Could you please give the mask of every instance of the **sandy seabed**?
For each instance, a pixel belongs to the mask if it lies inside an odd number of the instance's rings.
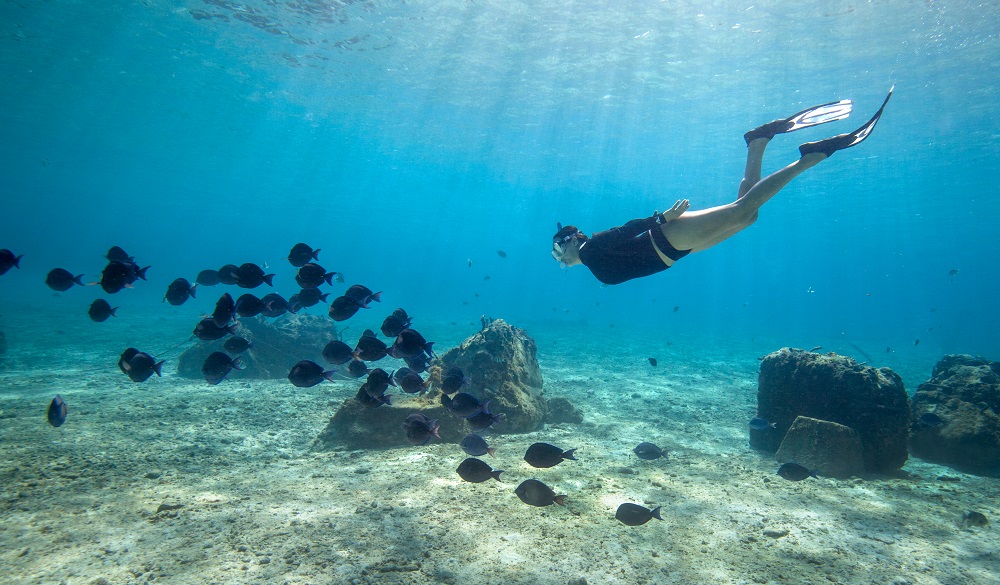
[[[552,425],[533,434],[489,436],[498,453],[487,462],[505,471],[500,482],[463,483],[454,470],[465,456],[456,444],[439,444],[382,451],[312,451],[313,442],[341,401],[357,392],[357,382],[337,382],[301,390],[284,381],[227,381],[215,387],[177,377],[168,366],[165,376],[134,385],[114,367],[123,339],[140,336],[139,325],[96,338],[90,323],[37,334],[29,344],[11,332],[0,380],[0,583],[131,584],[135,583],[386,584],[739,584],[746,583],[939,584],[1000,583],[1000,541],[995,526],[963,527],[961,514],[974,509],[996,519],[1000,482],[911,459],[897,478],[836,480],[821,478],[795,483],[777,478],[774,458],[748,448],[745,425],[756,404],[757,356],[779,347],[661,348],[656,368],[645,360],[650,340],[623,335],[614,341],[618,358],[608,358],[600,345],[569,344],[534,331],[547,396],[568,396],[584,413],[585,423]],[[532,508],[518,501],[513,488],[531,476],[568,495],[566,507]],[[532,469],[521,459],[527,446],[538,440],[577,450],[578,459],[550,469]],[[613,518],[622,501],[662,507],[663,520],[628,528]],[[58,392],[70,407],[67,423],[56,429],[45,423],[45,407]],[[651,441],[671,451],[667,460],[641,461],[630,452],[639,441]],[[169,323],[146,345],[165,347],[182,330]]]

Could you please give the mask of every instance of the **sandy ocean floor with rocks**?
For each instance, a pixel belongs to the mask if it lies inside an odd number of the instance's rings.
[[[611,330],[598,341],[567,343],[565,334],[520,324],[537,340],[546,396],[568,396],[584,413],[585,423],[553,425],[532,434],[489,437],[498,453],[487,462],[505,472],[500,483],[465,484],[454,471],[465,455],[456,444],[439,444],[382,451],[313,451],[312,442],[341,402],[356,392],[359,382],[335,382],[301,390],[284,381],[227,381],[215,387],[178,377],[168,365],[164,377],[134,385],[114,365],[127,344],[153,351],[171,347],[189,334],[190,321],[154,315],[98,328],[77,318],[49,328],[9,313],[3,320],[9,346],[0,373],[0,583],[130,584],[134,583],[607,584],[713,583],[974,584],[1000,583],[1000,536],[996,528],[1000,482],[911,459],[898,477],[841,481],[822,478],[795,483],[778,478],[774,458],[748,448],[745,422],[754,414],[758,357],[781,347],[782,342],[689,342],[672,346],[645,335]],[[531,476],[568,495],[566,507],[529,508],[514,495],[515,485]],[[521,459],[527,446],[538,440],[577,450],[577,459],[550,469],[532,469]],[[663,520],[629,528],[613,518],[623,501],[662,507]],[[58,392],[70,407],[68,421],[58,429],[45,423],[45,406]],[[460,342],[473,329],[444,325],[426,335],[437,338],[439,352]],[[670,451],[668,460],[641,461],[630,452],[639,441],[651,441]],[[929,375],[934,359],[903,365],[908,392]],[[995,523],[985,527],[962,527],[961,516],[970,509],[980,511]],[[658,347],[656,368],[645,360]]]

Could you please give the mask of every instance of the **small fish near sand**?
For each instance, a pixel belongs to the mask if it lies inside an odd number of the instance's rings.
[[[230,337],[223,345],[224,350],[230,354],[235,355],[245,352],[253,346],[251,341],[241,337]]]
[[[332,371],[326,371],[318,364],[309,360],[302,360],[295,364],[291,369],[288,375],[289,381],[297,387],[307,388],[318,385],[325,380],[331,381],[336,372]]]
[[[483,412],[489,414],[488,405],[489,401],[481,402],[475,397],[470,394],[463,392],[458,392],[453,398],[446,394],[441,394],[441,404],[451,412],[456,415],[462,418],[469,418]]]
[[[576,460],[574,453],[576,449],[565,450],[550,444],[538,442],[529,446],[524,456],[524,460],[530,465],[537,468],[549,468],[559,464],[565,460]]]
[[[655,367],[659,364],[658,363],[657,359],[653,357],[648,357],[648,361],[651,366]]]
[[[475,433],[470,433],[459,443],[465,453],[474,457],[482,456],[488,454],[494,457],[495,449],[489,446],[485,439]]]
[[[402,426],[405,431],[408,442],[415,446],[419,446],[427,444],[432,437],[440,438],[438,421],[429,419],[427,416],[420,413],[413,413],[407,416]]]
[[[56,395],[50,403],[47,410],[47,419],[50,425],[57,427],[61,426],[66,421],[68,409],[64,401],[60,395]]]
[[[654,444],[649,442],[640,442],[633,450],[634,454],[641,459],[646,460],[655,460],[661,458],[667,458],[667,453]]]
[[[540,507],[548,506],[553,504],[564,505],[566,495],[557,495],[550,487],[538,480],[534,479],[525,480],[515,488],[515,493],[521,501],[528,505]]]
[[[479,483],[493,479],[500,481],[500,475],[504,470],[495,470],[488,464],[474,457],[464,459],[456,470],[460,477],[465,481],[472,483]]]
[[[627,526],[639,526],[644,524],[653,518],[663,520],[660,514],[661,507],[659,506],[651,510],[638,504],[628,503],[622,503],[616,510],[615,518]]]
[[[322,352],[323,357],[329,362],[334,365],[341,365],[351,361],[353,358],[353,349],[347,344],[339,340],[331,340],[324,348]]]
[[[969,511],[968,513],[964,513],[962,519],[962,525],[965,527],[983,527],[988,526],[989,522],[986,516],[980,512],[976,511]]]
[[[766,419],[761,417],[753,417],[748,424],[749,428],[756,431],[765,431],[773,429],[776,429],[778,423],[770,422]]]
[[[209,355],[206,359],[202,367],[202,372],[206,382],[212,385],[219,385],[233,369],[242,369],[241,360],[239,357],[233,358],[226,353],[217,351]]]
[[[118,364],[120,370],[124,373],[134,382],[141,383],[147,380],[155,373],[158,377],[162,376],[162,367],[165,362],[162,360],[157,362],[155,358],[147,353],[139,351],[135,348],[129,347],[121,354]]]
[[[811,477],[818,477],[816,471],[812,471],[805,467],[795,462],[789,462],[780,466],[776,473],[776,474],[785,479],[791,481],[801,481]]]
[[[117,307],[112,307],[105,299],[95,299],[88,310],[88,314],[92,321],[97,322],[105,322],[109,317],[116,316]]]
[[[221,326],[217,325],[213,318],[205,318],[198,323],[193,331],[193,335],[199,339],[206,341],[213,341],[236,333],[238,326],[234,324],[230,326]]]

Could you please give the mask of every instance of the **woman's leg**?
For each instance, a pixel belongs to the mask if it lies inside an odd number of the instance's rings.
[[[766,138],[760,138],[752,141],[748,144],[747,157],[744,176],[740,184],[738,194],[738,199],[743,197],[749,190],[761,180],[762,165],[762,161],[765,149],[770,140]]]
[[[700,251],[719,243],[750,225],[756,220],[759,208],[776,194],[793,179],[803,172],[828,157],[823,153],[810,153],[791,164],[779,170],[754,184],[734,202],[730,204],[692,212],[686,212],[678,218],[660,226],[671,245],[680,250],[689,250]],[[757,166],[752,168],[753,158],[748,155],[747,172],[744,178],[745,183],[753,179],[752,172]],[[766,143],[761,146],[761,153]]]

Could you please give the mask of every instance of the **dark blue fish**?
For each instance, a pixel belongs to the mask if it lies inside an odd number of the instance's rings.
[[[403,329],[397,336],[389,352],[390,355],[396,358],[412,358],[424,354],[433,356],[433,342],[427,342],[425,338],[418,332],[412,329]]]
[[[347,376],[354,378],[360,378],[368,373],[368,367],[363,361],[352,358],[347,367]]]
[[[556,495],[554,491],[542,482],[534,479],[526,479],[515,489],[515,493],[521,501],[529,505],[543,507],[553,504],[564,505],[565,495]]]
[[[224,343],[223,347],[228,353],[233,355],[243,353],[252,347],[252,343],[248,340],[241,337],[231,337]]]
[[[270,318],[278,317],[288,311],[288,301],[279,294],[275,293],[270,293],[260,298],[262,306],[260,315]]]
[[[220,284],[219,272],[217,270],[208,269],[200,271],[196,278],[196,283],[203,286],[215,286]]]
[[[373,292],[368,288],[362,285],[356,284],[348,288],[345,292],[345,296],[354,299],[363,308],[368,308],[368,304],[372,301],[381,302],[381,291],[377,292]]]
[[[264,270],[258,265],[251,263],[244,263],[237,268],[236,275],[236,285],[242,288],[251,289],[256,288],[264,284],[272,286],[274,274],[265,274]]]
[[[649,357],[648,360],[648,361],[652,367],[653,365],[654,367],[658,365],[658,363],[657,359],[653,357]]]
[[[321,266],[315,263],[309,262],[300,267],[297,272],[295,279],[296,283],[302,288],[316,288],[320,286],[325,282],[332,285],[332,279],[336,273],[332,272],[328,272]]]
[[[47,413],[48,422],[54,427],[59,427],[65,422],[68,410],[66,405],[60,395],[56,395],[48,406]]]
[[[297,295],[297,299],[301,306],[306,308],[314,306],[321,302],[326,303],[329,293],[323,293],[317,288],[302,288]]]
[[[130,256],[122,247],[116,245],[111,247],[105,256],[108,261],[126,263],[134,263],[134,257]]]
[[[490,447],[486,441],[480,436],[476,434],[469,434],[459,443],[464,452],[473,456],[480,456],[488,454],[494,457],[495,449]]]
[[[116,316],[117,307],[113,308],[105,299],[96,299],[91,305],[87,313],[94,322],[103,322],[112,316]]]
[[[560,448],[550,444],[538,442],[530,445],[524,456],[524,460],[530,465],[537,468],[550,468],[560,463],[565,460],[576,460],[574,453],[577,449],[572,449],[564,451]]]
[[[336,372],[332,371],[326,371],[318,364],[309,360],[302,360],[295,364],[290,371],[288,377],[291,383],[297,387],[312,387],[326,380],[332,380]]]
[[[291,249],[287,258],[291,265],[298,268],[313,260],[318,260],[318,255],[321,250],[317,248],[315,250],[305,243],[296,243]]]
[[[369,371],[367,379],[363,387],[368,394],[373,397],[378,397],[384,394],[390,385],[395,385],[391,374],[380,368],[376,368]]]
[[[424,380],[418,373],[407,367],[403,367],[396,370],[393,376],[396,386],[400,388],[405,392],[411,394],[418,394],[422,395],[427,389],[430,384],[430,380]]]
[[[217,340],[232,334],[236,334],[237,325],[225,326],[221,326],[217,325],[213,318],[205,318],[200,321],[193,331],[193,335],[199,339],[207,341]]]
[[[355,315],[361,306],[357,301],[352,298],[345,296],[341,296],[334,299],[329,308],[328,315],[335,321],[343,321]]]
[[[110,294],[116,294],[128,286],[134,281],[133,274],[133,268],[134,264],[128,264],[117,261],[110,261],[103,270],[101,278],[98,282],[104,291]]]
[[[12,268],[20,268],[19,263],[23,255],[16,255],[8,249],[0,249],[0,275],[7,273]]]
[[[164,363],[162,360],[158,362],[150,355],[133,348],[127,348],[120,357],[118,364],[120,369],[124,373],[133,381],[137,383],[144,382],[155,373],[158,377],[162,376],[161,370]]]
[[[363,361],[378,361],[385,357],[388,349],[385,343],[378,339],[375,333],[369,329],[365,329],[353,352],[354,357]]]
[[[248,318],[253,317],[260,314],[264,308],[264,304],[261,299],[250,293],[247,293],[240,296],[235,303],[235,310],[238,315]]]
[[[45,281],[48,286],[53,290],[60,292],[66,291],[75,285],[84,286],[82,280],[83,274],[75,276],[67,270],[60,268],[55,268],[48,273]]]
[[[470,457],[465,459],[456,470],[460,477],[465,481],[473,483],[479,483],[493,479],[500,481],[500,475],[504,470],[495,470],[488,464],[478,459]]]
[[[768,420],[761,417],[753,417],[749,422],[748,426],[752,429],[758,431],[765,431],[770,429],[774,429],[778,426],[776,423],[770,422]]]
[[[364,383],[356,395],[357,400],[367,407],[374,408],[381,406],[384,404],[391,404],[391,395],[387,394],[383,394],[377,397],[372,397],[366,390]]]
[[[417,373],[424,373],[429,369],[431,360],[430,356],[425,355],[422,355],[411,358],[404,358],[404,361],[411,370]]]
[[[463,387],[469,384],[469,380],[465,376],[461,369],[457,367],[449,367],[444,373],[442,377],[441,387],[443,394],[452,394],[459,391]]]
[[[502,414],[493,414],[484,411],[474,415],[465,419],[473,431],[477,431],[484,430],[491,427],[495,423],[502,421]]]
[[[219,299],[216,304],[214,311],[210,320],[219,328],[225,328],[234,317],[236,312],[234,298],[228,293],[224,293]]]
[[[801,481],[806,479],[809,477],[818,477],[817,473],[797,463],[789,462],[780,466],[776,474],[789,481]]]
[[[168,302],[172,305],[177,306],[184,304],[190,298],[195,298],[197,285],[192,285],[186,278],[176,278],[169,286],[163,298],[164,301]]]
[[[385,318],[381,326],[381,331],[386,337],[390,338],[397,337],[402,331],[410,326],[411,320],[403,308],[397,308],[392,314]]]
[[[642,442],[633,449],[633,451],[640,459],[647,460],[654,460],[662,457],[666,459],[666,452],[662,451],[659,447],[652,443],[648,442]]]
[[[644,524],[653,518],[662,520],[660,513],[661,507],[657,507],[651,510],[642,506],[631,503],[623,503],[618,508],[615,515],[616,519],[628,526],[638,526]]]
[[[476,415],[480,413],[490,414],[488,408],[489,401],[481,402],[476,398],[470,394],[463,392],[458,392],[453,398],[446,394],[441,394],[441,404],[453,413],[463,418],[468,418]]]
[[[415,413],[408,415],[402,426],[405,431],[408,442],[415,446],[424,445],[433,437],[440,439],[438,421],[429,419],[427,416],[420,413]]]
[[[239,267],[232,264],[226,264],[217,271],[217,276],[220,283],[227,285],[236,285],[239,281]]]
[[[202,368],[202,372],[205,379],[209,384],[216,385],[223,381],[232,369],[241,369],[241,362],[240,358],[232,358],[227,354],[223,352],[214,352],[206,358]]]
[[[339,340],[334,340],[327,343],[322,352],[323,357],[330,363],[336,365],[341,365],[350,361],[353,359],[353,350],[349,345]]]

